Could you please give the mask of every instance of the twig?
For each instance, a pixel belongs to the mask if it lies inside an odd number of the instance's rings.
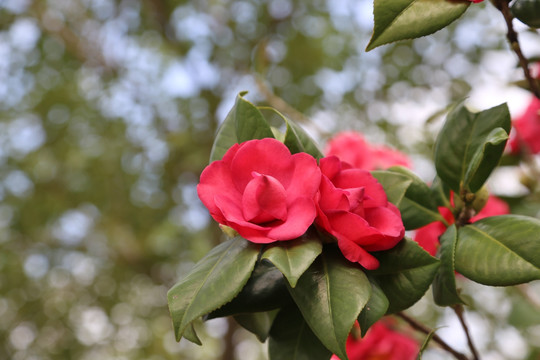
[[[309,122],[309,119],[300,112],[294,108],[285,101],[280,97],[274,94],[268,87],[260,75],[255,74],[255,79],[259,90],[269,104],[280,111],[289,115],[296,121],[303,123]]]
[[[396,313],[396,315],[406,321],[410,326],[416,330],[425,334],[431,334],[432,330],[402,312]],[[446,351],[452,354],[456,359],[461,360],[468,360],[468,358],[463,354],[459,352],[454,349],[444,341],[437,335],[433,333],[432,340],[438,344]]]
[[[474,360],[480,360],[479,355],[477,350],[473,342],[467,325],[464,318],[464,310],[462,306],[458,305],[453,307],[453,309],[457,316],[459,320],[466,335],[468,345],[472,353],[473,357]]]
[[[509,0],[496,0],[492,2],[502,14],[505,20],[508,30],[507,34],[507,38],[510,44],[511,49],[515,52],[518,57],[520,65],[523,70],[526,79],[529,84],[531,90],[536,97],[540,99],[540,88],[536,80],[532,76],[529,69],[528,61],[523,54],[518,40],[518,36],[514,29],[512,24],[513,16],[510,11],[509,6]]]

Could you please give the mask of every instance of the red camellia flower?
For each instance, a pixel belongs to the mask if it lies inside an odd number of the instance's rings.
[[[339,134],[330,140],[325,150],[326,156],[337,156],[340,160],[348,163],[356,168],[367,170],[386,169],[395,165],[399,165],[411,168],[410,162],[406,155],[385,146],[377,146],[367,143],[361,134],[352,132],[344,132]]]
[[[379,321],[372,326],[363,338],[356,338],[352,335],[349,336],[346,343],[346,352],[350,360],[412,360],[416,359],[420,347],[417,341],[401,333],[397,332],[386,326],[383,321]],[[339,358],[334,354],[330,360],[339,360]]]
[[[533,154],[540,153],[540,99],[533,97],[525,111],[521,116],[513,121],[514,132],[513,132],[511,140],[509,142],[509,146],[512,153],[518,153],[522,146],[526,146],[529,152]]]
[[[368,270],[376,269],[379,265],[379,261],[368,252],[387,250],[395,246],[404,237],[404,228],[399,210],[392,204],[387,201],[386,194],[381,184],[367,171],[355,168],[333,156],[320,159],[320,167],[323,174],[320,187],[320,198],[318,202],[318,213],[316,224],[336,238],[340,249],[344,256],[351,262],[357,262]]]
[[[422,248],[432,255],[435,255],[440,244],[439,242],[439,238],[446,230],[446,226],[443,222],[437,221],[420,228],[416,232],[414,239]],[[486,204],[478,214],[471,218],[471,222],[474,222],[486,217],[507,214],[509,213],[509,207],[507,203],[500,199],[492,195],[490,195]],[[443,217],[444,217],[448,224],[453,224],[455,220],[450,210],[445,207],[439,207],[439,211]]]
[[[202,202],[209,210],[212,217],[218,222],[234,229],[244,238],[256,243],[269,243],[280,240],[289,240],[301,236],[314,221],[316,214],[315,198],[320,184],[321,173],[314,158],[306,153],[291,154],[284,144],[275,139],[268,138],[260,140],[252,140],[232,146],[226,153],[222,160],[214,161],[203,170],[197,190]]]

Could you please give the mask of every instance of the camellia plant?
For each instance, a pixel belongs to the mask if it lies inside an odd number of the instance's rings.
[[[421,299],[431,286],[436,305],[452,307],[462,322],[466,302],[456,284],[456,276],[489,286],[510,286],[540,279],[540,219],[511,214],[503,202],[487,193],[486,182],[499,163],[509,138],[511,119],[506,103],[478,112],[471,112],[463,103],[455,104],[449,112],[434,146],[435,180],[428,185],[409,169],[410,163],[406,156],[388,148],[370,146],[357,134],[345,132],[332,140],[324,153],[300,126],[274,108],[253,105],[240,92],[233,107],[217,132],[208,165],[201,175],[197,191],[202,202],[229,238],[213,249],[182,279],[168,292],[168,300],[177,340],[183,338],[201,345],[196,329],[198,321],[230,316],[261,341],[268,341],[269,359],[362,359],[374,357],[388,359],[415,359],[433,341],[460,360],[467,357],[449,346],[433,332],[426,331],[426,340],[420,345],[394,328],[393,318],[384,316],[396,314],[421,332],[423,327],[402,313]],[[472,3],[465,1],[374,1],[375,28],[368,50],[390,42],[430,34],[457,19]],[[531,137],[522,124],[514,149]],[[494,1],[505,16],[511,16],[508,2]],[[405,235],[408,230],[416,230],[414,240]],[[470,341],[474,359],[479,356]],[[527,79],[532,78],[525,63]]]

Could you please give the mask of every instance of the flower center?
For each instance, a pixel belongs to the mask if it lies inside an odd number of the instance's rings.
[[[282,184],[274,177],[258,173],[254,171],[252,174],[252,178],[244,190],[242,202],[244,218],[248,221],[258,224],[266,223],[271,221],[278,220],[285,221],[287,217],[287,213],[286,192]]]

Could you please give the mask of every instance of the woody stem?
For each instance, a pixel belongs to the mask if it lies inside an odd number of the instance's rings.
[[[502,14],[505,20],[507,27],[507,38],[511,48],[516,54],[519,60],[520,65],[523,70],[526,79],[532,92],[533,92],[536,97],[540,99],[540,88],[538,83],[532,76],[529,69],[528,62],[527,58],[523,55],[516,31],[514,30],[512,22],[513,16],[510,11],[509,4],[510,0],[492,0],[495,6]]]
[[[433,330],[420,323],[414,319],[402,312],[395,314],[408,323],[414,329],[427,335],[433,333]],[[443,349],[453,355],[456,359],[461,360],[468,360],[468,358],[463,354],[454,349],[443,340],[437,335],[433,334],[431,339],[439,345]]]

